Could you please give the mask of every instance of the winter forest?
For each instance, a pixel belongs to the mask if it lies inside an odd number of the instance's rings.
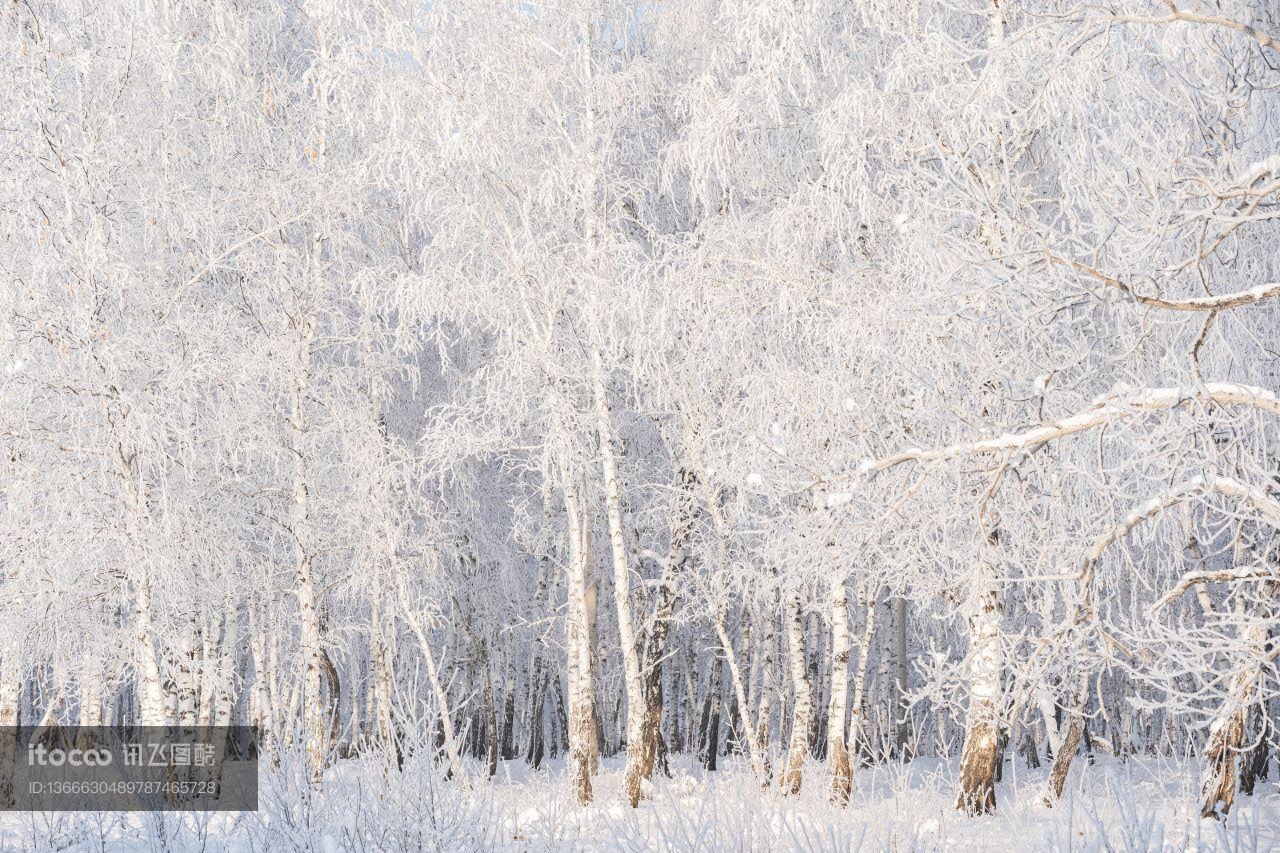
[[[1280,679],[1280,5],[1270,0],[255,0],[11,0],[0,9],[0,724],[256,725],[261,739],[261,805],[253,814],[2,813],[3,850],[1265,850],[1280,847]]]

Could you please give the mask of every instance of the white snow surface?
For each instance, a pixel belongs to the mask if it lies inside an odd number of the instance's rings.
[[[493,782],[480,782],[469,792],[441,779],[428,762],[406,764],[405,772],[386,775],[375,760],[347,760],[332,769],[322,788],[312,794],[297,784],[297,773],[263,769],[260,803],[257,813],[173,814],[67,813],[9,813],[0,815],[0,849],[46,851],[372,851],[780,851],[1264,851],[1280,849],[1280,789],[1275,780],[1261,783],[1254,797],[1242,797],[1225,821],[1202,820],[1196,811],[1196,765],[1146,756],[1123,763],[1105,757],[1072,773],[1065,799],[1052,809],[1042,805],[1046,769],[1028,771],[1020,759],[1009,761],[997,790],[998,814],[972,819],[954,810],[954,764],[928,759],[858,769],[852,802],[844,810],[826,801],[828,774],[819,762],[809,765],[800,797],[783,797],[774,786],[765,790],[736,759],[710,774],[686,756],[672,756],[672,778],[659,777],[651,799],[632,811],[622,797],[622,758],[603,759],[592,806],[575,806],[559,761],[534,772],[520,761],[504,762]]]

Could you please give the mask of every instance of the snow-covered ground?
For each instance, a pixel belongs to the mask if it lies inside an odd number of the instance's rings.
[[[952,766],[931,760],[861,769],[856,794],[846,810],[828,804],[822,767],[812,767],[800,797],[784,799],[775,789],[763,790],[737,765],[708,774],[681,756],[672,761],[673,779],[660,779],[652,799],[633,811],[622,803],[620,761],[606,759],[595,781],[597,804],[585,809],[573,805],[558,765],[533,773],[517,761],[503,766],[495,782],[477,784],[469,794],[418,765],[386,778],[374,762],[348,761],[336,767],[321,790],[311,795],[289,770],[264,772],[259,812],[244,814],[8,814],[0,816],[0,842],[5,850],[76,851],[253,851],[547,850],[906,851],[1121,851],[1280,851],[1280,791],[1274,781],[1262,783],[1256,796],[1243,798],[1226,821],[1201,820],[1195,811],[1195,766],[1141,758],[1124,764],[1105,759],[1072,779],[1066,800],[1052,810],[1040,804],[1044,773],[1013,766],[998,790],[999,814],[969,819],[952,809]]]

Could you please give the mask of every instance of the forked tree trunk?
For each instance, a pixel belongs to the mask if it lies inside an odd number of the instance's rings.
[[[451,775],[464,787],[469,787],[469,783],[458,747],[447,692],[440,678],[434,653],[419,617],[406,602],[404,613],[406,621],[417,638],[427,667],[428,680],[437,704],[439,729],[443,747],[449,762]]]
[[[642,678],[642,704],[632,741],[628,741],[627,761],[624,776],[624,786],[629,803],[635,808],[646,795],[645,785],[651,779],[660,753],[663,694],[661,661],[675,595],[664,588],[659,594],[658,608],[654,623],[650,627],[646,643],[645,668]],[[630,709],[627,716],[630,722],[631,714]]]
[[[693,476],[691,472],[681,469],[681,498],[672,529],[670,547],[656,599],[654,612],[645,636],[640,687],[642,703],[638,719],[632,727],[633,707],[628,705],[628,743],[628,754],[624,778],[624,786],[630,805],[635,808],[645,795],[645,785],[651,779],[662,748],[661,735],[663,695],[661,662],[665,654],[670,621],[674,611],[678,581],[687,560],[687,543],[691,533],[693,516],[692,496]]]
[[[789,644],[789,662],[794,695],[790,741],[784,769],[780,779],[784,794],[797,795],[802,787],[804,762],[809,748],[809,735],[813,717],[812,688],[809,677],[805,647],[805,635],[800,596],[797,592],[789,598],[786,613],[787,633]]]
[[[763,777],[764,769],[763,756],[758,733],[751,714],[737,656],[731,639],[726,630],[724,608],[720,607],[715,622],[715,629],[721,644],[725,651],[736,702],[742,731],[747,742],[749,758],[752,770],[758,777]]]

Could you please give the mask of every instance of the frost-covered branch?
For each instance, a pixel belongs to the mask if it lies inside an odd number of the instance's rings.
[[[1280,503],[1270,497],[1262,490],[1226,476],[1216,476],[1207,478],[1195,478],[1164,494],[1152,498],[1136,508],[1108,532],[1096,539],[1084,555],[1078,579],[1083,591],[1082,601],[1086,612],[1092,610],[1093,580],[1098,563],[1109,548],[1132,532],[1135,528],[1173,506],[1215,493],[1233,498],[1259,513],[1273,527],[1280,530]],[[1168,602],[1162,598],[1151,610],[1157,610]],[[1198,581],[1193,577],[1187,584],[1188,588]]]
[[[1170,2],[1171,14],[1162,16],[1127,15],[1109,12],[1096,16],[1108,22],[1158,26],[1181,22],[1194,23],[1229,29],[1247,36],[1266,48],[1280,51],[1280,40],[1258,28],[1237,20],[1218,15],[1211,15],[1179,9]]]
[[[1033,449],[1050,441],[1089,430],[1142,413],[1163,411],[1195,404],[1211,404],[1252,408],[1271,414],[1280,415],[1280,400],[1271,392],[1261,388],[1232,383],[1212,382],[1198,388],[1158,388],[1117,391],[1100,398],[1085,411],[1053,422],[987,439],[928,449],[912,448],[889,456],[861,461],[858,466],[859,474],[874,474],[908,462],[928,462]]]
[[[1176,311],[1191,312],[1214,312],[1252,304],[1280,295],[1280,282],[1267,283],[1240,292],[1215,296],[1191,297],[1180,299],[1169,299],[1139,294],[1131,286],[1088,265],[1074,260],[1064,259],[1046,251],[1047,258],[1053,263],[1066,266],[1091,277],[1110,287],[1120,290],[1140,304]]]

